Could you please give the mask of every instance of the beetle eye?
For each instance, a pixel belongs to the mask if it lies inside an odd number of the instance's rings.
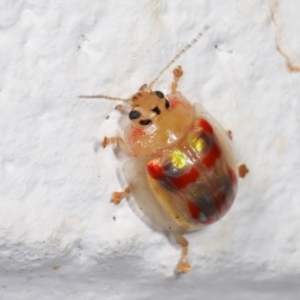
[[[159,91],[155,91],[155,94],[160,98],[164,98],[164,94],[163,93]]]
[[[141,113],[135,110],[131,110],[133,111],[130,111],[129,115],[129,119],[132,120],[136,119],[141,117]]]

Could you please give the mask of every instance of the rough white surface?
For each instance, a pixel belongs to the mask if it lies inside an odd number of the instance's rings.
[[[49,300],[56,299],[219,299],[299,299],[300,289],[300,116],[300,21],[299,16],[300,2],[295,0],[246,1],[230,0],[179,1],[95,0],[80,1],[36,0],[1,0],[0,5],[0,160],[0,300],[29,299]],[[186,276],[174,276],[174,269],[181,251],[162,234],[151,229],[143,222],[125,201],[117,208],[109,202],[111,192],[125,186],[120,167],[127,158],[109,148],[103,150],[100,145],[103,137],[122,133],[119,113],[114,110],[116,102],[78,99],[81,94],[104,94],[128,98],[144,83],[149,83],[180,49],[194,38],[207,24],[209,29],[201,40],[175,63],[182,65],[185,73],[180,84],[181,92],[193,102],[200,102],[227,128],[232,130],[238,159],[246,163],[251,172],[240,183],[238,196],[232,209],[221,221],[200,232],[186,235],[190,242],[190,260],[194,269]],[[171,67],[160,79],[156,87],[166,93],[172,80]]]

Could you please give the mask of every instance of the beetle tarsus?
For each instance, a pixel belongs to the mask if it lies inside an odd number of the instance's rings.
[[[104,139],[102,143],[102,147],[105,148],[106,148],[106,147],[109,143],[109,138],[105,137],[104,138]]]
[[[109,137],[104,137],[104,139],[102,143],[103,148],[106,148],[107,145],[112,144],[117,144],[119,147],[119,141],[122,139],[118,137],[114,137],[108,138]]]
[[[180,273],[184,274],[190,271],[191,269],[191,267],[189,263],[187,258],[188,252],[188,247],[189,243],[181,234],[175,233],[174,234],[177,244],[179,244],[182,248],[182,252],[181,257],[178,264],[176,269],[178,273]]]
[[[249,171],[249,170],[245,164],[243,164],[238,167],[239,176],[240,178],[244,178],[247,174]]]
[[[104,139],[102,143],[102,147],[105,148],[109,145],[116,144],[116,146],[129,155],[131,155],[132,154],[128,146],[121,137],[114,136],[114,137],[107,138],[109,137],[104,137]]]
[[[131,191],[129,187],[127,187],[124,191],[120,192],[114,192],[111,197],[111,202],[115,204],[116,205],[117,205],[129,194],[130,194]]]
[[[179,262],[177,266],[177,269],[176,269],[178,273],[184,274],[190,271],[191,269],[191,267],[187,259],[186,258],[182,258]]]

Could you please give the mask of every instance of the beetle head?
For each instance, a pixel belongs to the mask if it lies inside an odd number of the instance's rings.
[[[170,105],[168,100],[167,100],[162,92],[158,91],[151,91],[147,90],[147,85],[143,85],[137,93],[132,96],[131,101],[131,110],[129,113],[129,118],[133,124],[141,126],[146,126],[155,123],[156,118],[164,114],[168,109]]]

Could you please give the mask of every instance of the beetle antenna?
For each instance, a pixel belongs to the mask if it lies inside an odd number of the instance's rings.
[[[78,97],[80,98],[97,99],[105,99],[110,100],[121,101],[128,102],[131,100],[129,99],[125,99],[116,97],[112,97],[103,95],[82,95]]]
[[[190,44],[188,44],[178,52],[178,53],[164,68],[160,71],[155,79],[151,82],[149,86],[149,87],[151,91],[153,86],[159,78],[174,62],[185,52],[190,48],[203,36],[204,32],[208,30],[210,28],[207,26],[205,26],[203,31],[198,33],[196,37],[192,40]]]

